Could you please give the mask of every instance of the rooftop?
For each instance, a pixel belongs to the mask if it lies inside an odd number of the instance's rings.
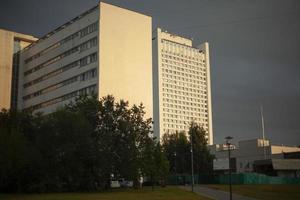
[[[40,42],[50,37],[57,32],[58,32],[63,29],[72,24],[81,18],[92,12],[97,9],[99,5],[98,5],[94,7],[85,12],[69,21],[64,24],[60,26],[54,30],[48,33],[30,45],[23,49],[25,50],[30,48]]]

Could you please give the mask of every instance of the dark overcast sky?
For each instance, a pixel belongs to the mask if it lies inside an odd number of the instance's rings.
[[[215,142],[220,143],[224,142],[224,137],[230,135],[238,140],[256,138],[261,136],[261,127],[259,105],[263,103],[266,128],[266,137],[276,144],[291,144],[300,145],[300,0],[294,0],[150,0],[106,0],[105,2],[153,16],[153,27],[159,26],[174,33],[195,39],[193,44],[197,45],[205,41],[210,42],[213,115],[213,125]],[[98,0],[0,0],[0,27],[19,32],[40,36],[45,34],[97,4]]]

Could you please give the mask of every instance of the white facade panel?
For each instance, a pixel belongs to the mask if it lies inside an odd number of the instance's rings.
[[[152,45],[151,41],[152,37],[152,21],[151,17],[143,15],[139,13],[127,10],[114,6],[103,3],[100,3],[101,14],[100,15],[100,51],[99,49],[100,74],[99,79],[100,83],[99,92],[100,96],[112,95],[118,99],[123,99],[128,100],[131,105],[134,104],[139,105],[141,102],[145,106],[146,118],[152,117],[152,49]]]

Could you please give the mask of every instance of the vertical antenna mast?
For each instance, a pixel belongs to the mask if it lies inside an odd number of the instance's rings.
[[[262,132],[263,136],[262,134],[263,138],[263,145],[264,159],[266,159],[266,155],[265,144],[265,131],[264,122],[263,111],[263,107],[261,104],[260,107],[261,118],[262,126]]]

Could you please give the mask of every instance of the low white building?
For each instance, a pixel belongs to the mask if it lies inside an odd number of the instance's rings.
[[[249,172],[254,172],[254,163],[261,160],[284,159],[284,153],[296,152],[300,152],[300,148],[299,147],[279,145],[272,145],[269,140],[257,139],[253,139],[251,140],[247,140],[239,141],[237,147],[232,146],[231,151],[231,167],[233,171],[238,173]],[[211,154],[215,155],[216,158],[215,163],[217,168],[222,169],[226,169],[226,166],[217,166],[223,164],[228,166],[228,151],[227,145],[223,144],[214,144],[209,147]],[[225,159],[227,162],[224,162]]]

